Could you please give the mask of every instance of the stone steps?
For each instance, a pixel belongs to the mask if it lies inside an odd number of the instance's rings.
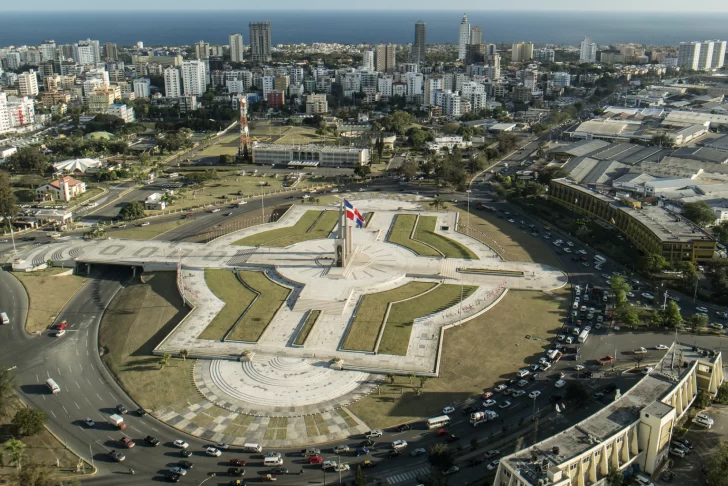
[[[293,309],[296,312],[303,312],[311,310],[320,310],[327,313],[337,315],[342,315],[347,304],[348,300],[338,301],[332,301],[328,300],[299,298],[296,302]]]

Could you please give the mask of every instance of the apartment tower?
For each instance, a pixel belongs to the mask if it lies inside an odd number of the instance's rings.
[[[467,52],[467,47],[470,43],[471,39],[471,29],[466,14],[464,15],[459,28],[458,55],[458,60],[465,60]]]
[[[255,63],[264,63],[272,61],[271,50],[271,21],[265,21],[267,22],[249,23],[250,34],[251,60]]]
[[[239,63],[243,63],[243,38],[242,34],[230,34],[229,39],[229,46],[230,58],[231,62]]]
[[[422,21],[418,21],[415,25],[415,39],[412,52],[412,62],[421,63],[425,61],[426,45],[426,24]]]

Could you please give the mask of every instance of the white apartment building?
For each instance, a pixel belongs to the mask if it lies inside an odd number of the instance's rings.
[[[364,50],[363,53],[363,71],[375,71],[375,61],[374,50]]]
[[[518,62],[525,61],[533,59],[533,54],[534,48],[533,43],[525,42],[512,43],[511,56],[513,62]]]
[[[465,60],[467,51],[467,47],[470,43],[471,37],[471,28],[466,15],[464,13],[459,29],[458,54],[458,60]]]
[[[585,63],[592,63],[596,62],[596,58],[597,48],[596,44],[592,41],[591,37],[586,37],[581,41],[580,50],[580,62]]]
[[[701,42],[684,42],[679,45],[677,62],[679,67],[691,70],[698,70],[701,48]]]
[[[80,41],[76,44],[73,44],[74,58],[78,64],[87,65],[100,62],[99,41],[94,41],[90,40]]]
[[[727,41],[722,41],[716,40],[714,42],[713,53],[713,57],[711,65],[712,69],[719,69],[723,67],[725,63],[726,51]]]
[[[378,91],[382,97],[390,98],[394,95],[392,89],[394,80],[392,76],[385,76],[378,79]]]
[[[534,60],[540,62],[553,62],[555,58],[555,53],[554,49],[547,48],[538,49],[534,50]]]
[[[242,63],[243,61],[243,38],[242,34],[230,34],[229,37],[230,58],[231,62]]]
[[[439,77],[431,77],[426,80],[425,85],[424,92],[425,96],[424,103],[425,106],[431,106],[436,105],[436,95],[438,92],[443,90],[443,79]]]
[[[179,69],[175,67],[167,67],[164,71],[165,92],[165,96],[169,98],[178,98],[182,96],[182,88]]]
[[[132,123],[136,121],[135,117],[135,113],[133,108],[121,103],[117,104],[116,103],[110,105],[107,109],[106,114],[112,115],[122,119],[126,123]]]
[[[12,128],[8,108],[7,96],[5,92],[0,92],[0,134],[7,132]]]
[[[24,96],[37,96],[39,92],[38,85],[37,73],[33,70],[29,70],[28,72],[25,72],[18,75],[18,79],[19,89],[20,94]]]
[[[262,83],[263,99],[267,101],[268,94],[275,89],[275,76],[262,76]]]
[[[7,100],[7,111],[11,128],[24,127],[22,126],[32,125],[35,121],[34,101],[25,96],[18,97],[10,96]]]
[[[135,99],[144,98],[150,98],[150,89],[151,83],[149,78],[137,78],[133,80],[133,90]]]
[[[723,67],[725,61],[726,47],[726,41],[714,40],[707,40],[703,41],[683,42],[679,46],[677,62],[679,67],[687,69],[703,71],[710,70],[715,70]]]
[[[407,84],[403,82],[399,81],[400,82],[394,82],[392,85],[392,95],[395,96],[399,96],[406,97],[407,95]]]
[[[523,85],[533,90],[537,87],[538,79],[538,72],[534,70],[526,70],[522,72]]]
[[[245,93],[245,86],[243,80],[236,79],[232,80],[226,81],[225,86],[228,94]]]
[[[291,67],[289,75],[291,84],[302,84],[305,76],[304,68],[300,67]]]
[[[457,92],[447,91],[440,91],[436,93],[436,105],[442,107],[442,113],[449,116],[458,117],[461,115],[461,97]]]
[[[551,80],[554,86],[561,88],[564,88],[570,86],[570,82],[571,76],[568,72],[556,72],[551,74]]]
[[[8,69],[18,69],[22,65],[22,61],[21,54],[15,51],[5,52],[5,58]]]
[[[199,60],[185,60],[182,64],[182,73],[183,89],[185,96],[198,95],[204,94],[207,89],[207,84],[206,67],[204,62],[198,59]]]
[[[39,47],[41,53],[42,61],[54,60],[57,58],[56,45],[54,40],[44,40]]]
[[[407,86],[407,96],[414,96],[418,95],[423,94],[423,84],[424,78],[422,73],[408,72],[410,73],[406,73],[405,80],[404,80]]]
[[[328,112],[328,106],[327,99],[325,94],[310,94],[306,96],[306,114],[323,114]]]
[[[461,94],[461,98],[469,101],[471,105],[471,109],[472,111],[483,109],[486,107],[487,100],[486,87],[480,83],[471,81],[463,84],[460,92]]]

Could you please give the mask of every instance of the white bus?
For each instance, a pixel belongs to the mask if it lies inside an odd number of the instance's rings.
[[[595,262],[600,263],[598,264],[603,264],[607,262],[606,258],[600,255],[595,255],[594,258]]]
[[[588,339],[589,331],[587,330],[582,330],[578,337],[578,342],[580,343],[584,343]]]
[[[49,378],[46,382],[47,387],[48,387],[53,394],[61,393],[60,392],[61,390],[54,380]]]
[[[448,415],[444,415],[442,416],[434,417],[427,420],[427,425],[429,429],[435,428],[442,427],[449,424],[452,421]]]

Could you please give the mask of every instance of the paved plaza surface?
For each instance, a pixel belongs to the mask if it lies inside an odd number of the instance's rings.
[[[176,353],[185,348],[197,361],[193,380],[205,399],[182,410],[160,410],[160,418],[183,430],[207,438],[237,443],[262,433],[266,441],[284,441],[277,445],[296,445],[295,441],[330,440],[367,428],[345,410],[345,406],[376,390],[384,373],[393,372],[437,376],[439,353],[446,328],[464,323],[496,305],[509,289],[551,291],[567,284],[567,275],[543,264],[505,261],[487,245],[456,231],[458,213],[426,210],[417,203],[388,199],[365,199],[354,202],[362,213],[374,212],[366,228],[352,230],[353,257],[346,269],[332,268],[336,230],[326,239],[305,241],[282,248],[237,246],[233,243],[263,231],[291,227],[309,210],[337,210],[326,206],[294,205],[277,222],[248,228],[224,236],[206,244],[126,240],[70,241],[31,248],[12,264],[15,270],[26,270],[52,260],[54,265],[103,264],[130,265],[149,271],[178,271],[180,290],[192,311],[159,345],[154,353]],[[364,295],[393,289],[415,281],[475,286],[477,290],[452,307],[414,320],[406,356],[344,350],[342,345]],[[197,338],[225,305],[208,287],[205,280],[205,268],[260,270],[272,281],[292,290],[257,342],[201,340]],[[386,241],[395,217],[402,213],[437,217],[436,233],[465,245],[479,258],[467,259],[419,256],[407,248]],[[292,344],[311,310],[322,311],[303,346]],[[273,422],[286,432],[272,432],[264,423],[274,417],[286,422]],[[250,423],[238,423],[236,416],[254,417]],[[214,418],[206,411],[214,406]],[[319,421],[311,425],[310,416]],[[205,420],[194,420],[202,414]]]

